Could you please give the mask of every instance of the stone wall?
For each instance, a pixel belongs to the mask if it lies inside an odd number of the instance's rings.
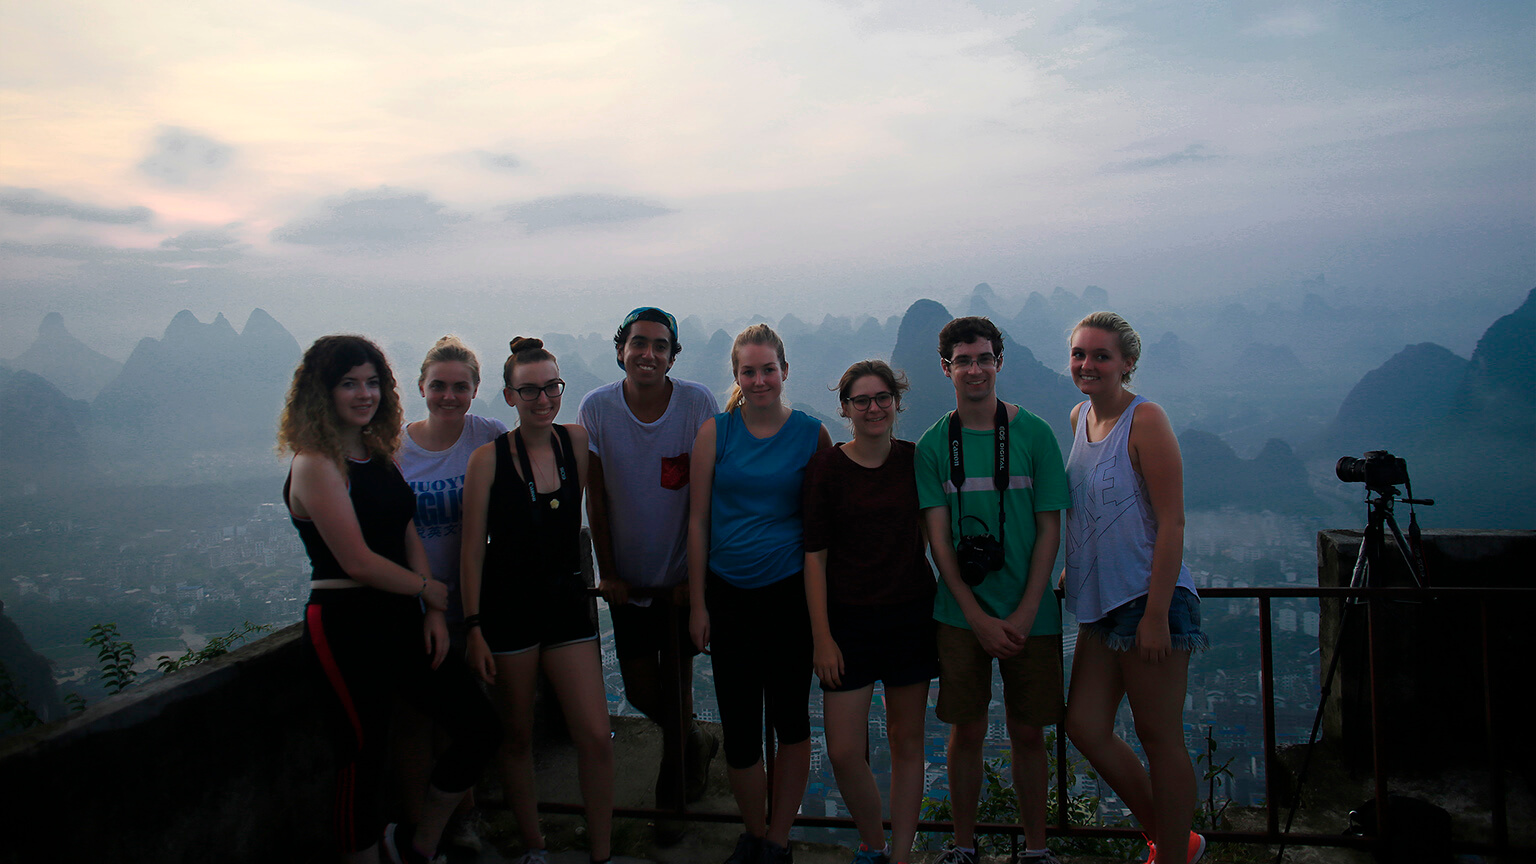
[[[1416,602],[1378,601],[1376,613],[1378,688],[1384,698],[1380,713],[1389,772],[1432,773],[1453,765],[1486,765],[1482,616],[1477,600],[1427,595]],[[1528,777],[1536,776],[1527,704],[1532,683],[1530,626],[1536,621],[1536,600],[1499,597],[1488,603],[1489,651],[1502,757]],[[1340,742],[1356,768],[1368,769],[1372,756],[1370,680],[1366,654],[1366,608],[1326,599],[1321,604],[1322,669],[1325,673],[1336,646],[1344,652],[1324,717],[1323,736]],[[1472,587],[1536,587],[1536,531],[1425,531],[1424,554],[1429,585]],[[1319,533],[1319,586],[1348,586],[1361,543],[1360,531],[1328,531]],[[1389,533],[1386,562],[1373,587],[1408,585],[1408,575]]]
[[[301,625],[294,625],[213,661],[165,677],[106,699],[64,722],[32,730],[0,743],[0,786],[4,791],[0,861],[60,861],[101,863],[175,862],[333,861],[328,829],[334,763],[323,720],[321,683],[301,638]]]

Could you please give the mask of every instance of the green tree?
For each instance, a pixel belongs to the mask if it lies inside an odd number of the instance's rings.
[[[102,677],[108,694],[118,693],[132,683],[138,673],[132,667],[137,658],[133,643],[119,639],[116,623],[99,623],[92,626],[84,644],[98,649],[98,660],[102,668]]]
[[[254,633],[262,633],[271,629],[271,625],[258,625],[246,620],[240,625],[231,629],[227,634],[211,638],[204,648],[194,652],[190,648],[180,657],[164,655],[159,658],[157,665],[162,672],[167,674],[217,658],[226,654],[241,641]]]

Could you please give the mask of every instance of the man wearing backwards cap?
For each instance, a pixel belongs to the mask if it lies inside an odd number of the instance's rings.
[[[577,420],[589,433],[588,514],[602,591],[611,609],[618,660],[628,701],[663,728],[664,750],[656,788],[658,807],[679,807],[683,802],[675,800],[676,778],[686,767],[686,801],[702,797],[707,767],[719,743],[692,722],[692,657],[697,653],[688,634],[686,610],[676,610],[675,631],[667,632],[668,607],[686,600],[690,453],[698,428],[719,410],[713,394],[702,384],[670,378],[667,374],[681,348],[675,318],[657,307],[640,307],[627,314],[615,334],[616,358],[625,378],[591,391],[581,402]],[[630,598],[630,587],[675,587],[681,590],[669,599]],[[688,721],[686,756],[677,752],[678,730]],[[662,658],[675,637],[679,662],[667,665]]]

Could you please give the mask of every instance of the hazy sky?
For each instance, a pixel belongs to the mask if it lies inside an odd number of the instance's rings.
[[[1003,292],[1101,284],[1115,297],[1157,298],[1242,291],[1315,274],[1370,291],[1507,293],[1517,303],[1536,278],[1536,4],[1521,2],[882,2],[654,0],[525,3],[502,0],[187,3],[183,0],[0,0],[0,358],[21,352],[45,311],[61,310],[72,332],[118,359],[185,307],[206,321],[222,310],[239,326],[254,305],[266,308],[303,340],[336,328],[427,340],[469,318],[527,331],[604,327],[641,301],[718,319],[747,314],[898,313],[916,297],[946,295],[986,280]]]

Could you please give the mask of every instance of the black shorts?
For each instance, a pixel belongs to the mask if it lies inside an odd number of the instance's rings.
[[[654,658],[665,654],[668,639],[676,638],[680,658],[692,658],[699,653],[689,633],[689,613],[686,607],[672,607],[669,601],[655,598],[648,607],[630,604],[610,605],[616,654],[620,660]],[[670,637],[667,625],[667,615],[670,608],[675,613],[676,621]]]
[[[484,593],[481,606],[482,634],[492,654],[514,654],[537,648],[548,650],[598,638],[598,631],[595,598],[585,593],[585,588],[577,578],[561,580],[558,585],[541,587],[520,598],[513,592]]]
[[[928,682],[937,676],[939,670],[932,599],[876,605],[829,604],[828,617],[832,636],[842,654],[844,668],[840,686],[830,687],[823,683],[822,690],[832,692],[855,691],[881,680],[888,688]]]

